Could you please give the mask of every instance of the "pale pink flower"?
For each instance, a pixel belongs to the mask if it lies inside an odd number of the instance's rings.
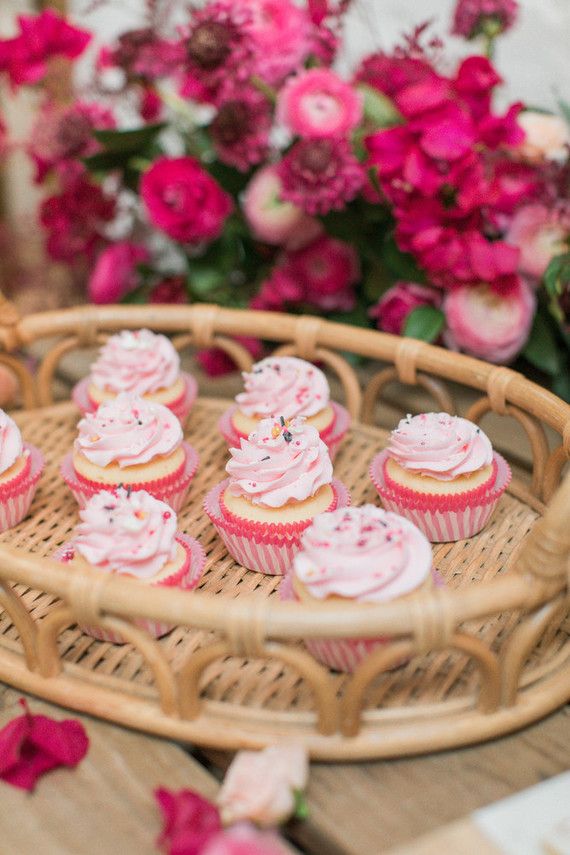
[[[100,304],[115,303],[131,290],[136,287],[138,280],[136,268],[138,264],[149,260],[149,253],[145,247],[129,241],[123,241],[107,247],[99,256],[89,280],[88,287],[89,296],[92,302]]]
[[[347,136],[359,123],[362,117],[363,99],[360,92],[346,83],[331,70],[323,68],[315,68],[300,73],[287,81],[279,95],[277,113],[279,120],[294,133],[302,137],[320,138]]]
[[[200,850],[200,855],[287,855],[290,851],[275,833],[266,831],[260,831],[248,823],[241,823],[229,829],[220,832],[209,839],[204,848]],[[177,851],[176,855],[183,855]]]
[[[310,215],[325,214],[332,210],[341,210],[357,195],[364,183],[366,175],[363,168],[354,155],[348,143],[344,140],[330,139],[306,139],[298,141],[278,165],[278,172],[283,184],[282,197],[301,207]]]
[[[293,814],[295,807],[295,791],[303,791],[306,785],[308,774],[308,760],[305,748],[299,744],[292,743],[269,747],[261,752],[249,751],[239,751],[228,770],[217,799],[223,823],[229,825],[244,820],[250,820],[263,827],[271,827],[282,823]]]
[[[533,163],[538,163],[545,161],[563,162],[570,155],[570,128],[563,118],[555,115],[542,113],[530,110],[526,110],[518,116],[518,122],[525,132],[525,140],[515,151],[525,159]]]
[[[450,291],[445,298],[444,307],[448,329],[449,344],[458,348],[469,354],[494,363],[508,363],[522,350],[528,338],[532,324],[536,303],[534,292],[522,279],[518,278],[514,287],[506,294],[498,294],[485,284],[460,286]]]
[[[306,10],[296,5],[290,0],[242,0],[242,4],[252,13],[253,21],[250,30],[256,49],[256,73],[264,80],[273,85],[278,84],[289,74],[303,63],[311,49],[312,23]]]
[[[551,259],[557,255],[563,254],[567,249],[567,242],[570,235],[570,217],[559,211],[551,209],[540,203],[535,203],[520,208],[514,215],[505,238],[509,242],[520,249],[520,257],[519,268],[523,274],[540,279],[545,272]]]
[[[281,197],[282,183],[274,166],[268,165],[257,171],[250,181],[245,191],[242,201],[243,210],[249,226],[255,237],[267,243],[279,245],[285,244],[308,217],[302,209],[290,202],[284,201]]]

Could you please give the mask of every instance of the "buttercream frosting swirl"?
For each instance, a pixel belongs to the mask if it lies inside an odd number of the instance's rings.
[[[408,593],[421,585],[430,572],[432,564],[432,552],[428,540],[414,524],[398,515],[370,504],[359,507],[345,508],[316,516],[301,537],[301,549],[294,558],[294,572],[312,596],[318,599],[335,596],[366,602],[383,602]]]
[[[241,412],[250,417],[259,416],[260,418],[280,415],[287,419],[299,416],[309,417],[318,413],[328,405],[330,394],[328,382],[323,372],[307,361],[294,357],[268,357],[255,364],[250,372],[243,372],[245,390],[235,398]]]
[[[2,474],[12,467],[16,461],[23,453],[23,444],[20,430],[12,419],[7,413],[0,409],[0,474]]]
[[[142,579],[147,579],[159,573],[167,563],[174,558],[176,551],[175,535],[177,526],[176,513],[166,504],[143,490],[131,492],[121,488],[113,491],[102,491],[94,495],[80,512],[81,521],[76,529],[76,535],[73,542],[75,550],[91,565],[112,573],[127,573]]]
[[[452,480],[461,475],[473,473],[491,464],[493,460],[493,452],[491,444],[487,436],[477,425],[466,419],[444,413],[424,413],[413,417],[409,415],[400,421],[397,428],[391,433],[390,443],[387,449],[388,454],[405,469],[443,481]]]
[[[146,328],[136,331],[126,330],[112,336],[101,349],[97,358],[91,368],[91,380],[95,386],[115,393],[126,392],[143,395],[171,386],[177,381],[180,369],[180,357],[167,336],[154,333]]]
[[[116,463],[121,467],[125,467],[147,463],[155,457],[170,454],[181,444],[183,436],[179,420],[168,408],[160,404],[150,402],[138,396],[122,392],[114,399],[101,405],[95,413],[88,414],[78,423],[78,436],[75,441],[75,449],[80,452],[93,464],[104,467],[111,463]]]
[[[259,422],[257,429],[250,434],[247,440],[241,439],[239,448],[230,449],[231,459],[225,466],[229,476],[229,490],[233,495],[245,497],[253,503],[271,508],[282,507],[289,502],[302,501],[312,496],[323,486],[332,482],[332,466],[327,447],[320,438],[317,430],[300,418],[289,420],[280,417],[276,419],[264,419]]]

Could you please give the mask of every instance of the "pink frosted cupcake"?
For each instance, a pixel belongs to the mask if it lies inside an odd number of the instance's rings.
[[[15,423],[4,411],[0,409],[0,533],[17,525],[27,514],[44,466],[43,456],[37,447],[24,443],[19,429]]]
[[[81,507],[96,492],[121,485],[128,486],[134,490],[144,489],[179,511],[198,465],[198,455],[189,444],[184,442],[181,425],[176,416],[165,406],[147,401],[137,396],[123,393],[113,400],[101,405],[96,412],[87,414],[79,423],[73,451],[64,458],[61,468],[62,475]]]
[[[196,398],[197,386],[195,379],[191,375],[180,372],[180,358],[172,343],[166,336],[143,329],[136,331],[126,330],[112,336],[101,349],[88,377],[76,385],[73,391],[73,399],[83,413],[95,411],[98,406],[111,400],[123,392],[139,395],[148,401],[166,406],[184,423]]]
[[[142,583],[163,587],[195,588],[202,577],[206,554],[196,540],[177,531],[177,514],[167,505],[143,490],[133,492],[120,488],[113,491],[102,491],[94,495],[80,513],[81,521],[76,528],[73,540],[58,549],[54,556],[74,569],[88,568],[132,577]],[[157,638],[170,631],[172,626],[141,618],[135,623]],[[96,638],[117,643],[123,643],[121,636],[93,627],[83,627],[84,631]]]
[[[300,536],[315,515],[349,505],[349,493],[342,483],[333,479],[332,466],[327,447],[320,438],[317,430],[301,419],[263,419],[246,440],[242,438],[239,448],[230,449],[231,458],[226,467],[229,478],[207,494],[204,507],[235,560],[246,568],[269,574],[281,574],[285,572],[299,546]]]
[[[430,590],[435,584],[430,543],[422,533],[405,518],[368,504],[360,507],[339,509],[332,513],[317,516],[301,536],[301,548],[294,558],[292,566],[282,583],[281,599],[299,601],[313,605],[351,601],[362,605],[382,603],[409,596],[418,591]],[[315,658],[335,670],[352,672],[365,657],[378,647],[387,643],[388,638],[358,639],[306,639],[305,644]]]
[[[477,425],[463,418],[442,413],[428,413],[402,419],[392,434],[388,448],[377,455],[372,462],[370,474],[386,508],[401,513],[417,525],[433,542],[452,541],[473,536],[486,525],[500,497],[507,487],[511,477],[510,468],[504,459],[494,451],[487,436]]]
[[[219,428],[231,448],[238,446],[240,439],[246,439],[256,427],[259,420],[279,415],[289,419],[302,416],[306,418],[308,424],[317,429],[321,438],[327,445],[332,460],[350,424],[350,417],[345,408],[331,400],[328,382],[323,372],[307,361],[294,357],[269,357],[253,365],[252,372],[243,372],[244,391],[236,396],[236,405],[230,408],[220,419]]]

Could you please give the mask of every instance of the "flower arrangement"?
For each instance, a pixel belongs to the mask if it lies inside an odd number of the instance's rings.
[[[496,363],[509,363],[519,356],[550,379],[555,391],[570,401],[570,106],[561,102],[561,116],[528,109],[520,101],[499,112],[493,97],[502,80],[491,59],[498,37],[517,22],[516,0],[457,0],[451,30],[481,48],[450,70],[443,44],[423,23],[390,52],[381,51],[366,57],[346,80],[334,68],[349,0],[310,0],[303,6],[288,0],[209,0],[199,9],[189,8],[185,24],[173,26],[160,3],[149,3],[148,27],[126,32],[98,53],[92,91],[64,102],[47,94],[27,149],[36,166],[36,180],[47,188],[39,213],[50,258],[89,271],[88,292],[94,302],[207,302],[280,311],[320,313],[344,321],[434,341]],[[0,70],[15,88],[42,81],[56,57],[75,62],[89,44],[91,36],[49,10],[35,17],[19,17],[19,35],[0,42]],[[203,365],[214,374],[228,367],[218,353],[204,353]],[[259,356],[261,344],[248,339],[245,343]]]

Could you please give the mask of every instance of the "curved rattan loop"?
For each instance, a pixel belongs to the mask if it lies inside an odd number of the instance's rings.
[[[411,597],[408,603],[412,617],[414,628],[414,646],[417,653],[422,654],[435,649],[443,648],[447,646],[455,628],[453,614],[449,602],[442,596],[442,592],[435,590],[427,600],[417,596]]]
[[[57,639],[63,629],[76,623],[76,619],[70,607],[66,604],[62,604],[42,619],[38,626],[37,642],[38,664],[39,673],[45,678],[54,677],[60,674],[63,668],[59,653]]]
[[[526,413],[518,407],[503,403],[499,411],[497,408],[497,400],[494,405],[489,397],[483,397],[471,405],[466,414],[466,418],[476,423],[480,421],[484,415],[490,412],[496,412],[503,416],[509,416],[517,420],[523,428],[527,436],[532,452],[533,465],[532,472],[532,492],[540,500],[543,496],[545,475],[549,453],[548,441],[542,424],[535,418]]]
[[[19,633],[27,667],[34,672],[37,667],[37,656],[36,652],[37,636],[37,626],[24,605],[21,599],[13,590],[10,584],[4,580],[0,580],[0,606],[10,617]]]
[[[502,654],[502,684],[501,701],[504,706],[513,706],[516,702],[518,689],[523,668],[532,651],[547,629],[556,625],[568,612],[568,597],[564,596],[546,604],[531,614],[520,623],[513,632]]]
[[[266,612],[264,600],[260,598],[252,598],[247,611],[239,612],[229,616],[226,629],[226,636],[229,650],[231,655],[246,658],[263,656],[266,636]]]
[[[19,327],[20,316],[18,311],[12,302],[7,299],[0,290],[0,342],[7,351],[12,351],[19,347],[22,342]]]
[[[36,389],[33,377],[29,369],[24,362],[14,356],[3,353],[0,353],[0,363],[6,366],[14,375],[17,381],[22,396],[22,400],[25,408],[33,408],[37,406],[36,395]]]
[[[402,382],[397,369],[393,367],[387,367],[378,372],[367,382],[363,397],[361,421],[365,424],[375,424],[374,414],[377,400],[381,395],[385,387],[394,382]],[[444,385],[432,377],[418,372],[414,383],[425,389],[434,399],[438,406],[439,410],[453,414],[455,410],[455,405],[452,397]]]
[[[534,576],[546,583],[567,581],[568,565],[570,554],[570,526],[568,522],[568,509],[570,505],[570,477],[567,477],[552,499],[545,515],[536,522],[529,534],[524,545],[517,557],[515,568],[519,573]]]
[[[418,360],[422,351],[426,347],[425,343],[419,340],[408,338],[401,338],[396,345],[394,360],[398,378],[403,384],[414,385],[417,383],[417,368]]]
[[[508,389],[512,382],[522,376],[517,372],[503,366],[495,366],[491,370],[488,376],[486,385],[487,393],[491,406],[492,410],[500,415],[506,414],[507,410],[507,397]]]
[[[43,359],[38,370],[37,379],[37,384],[39,401],[42,406],[47,406],[53,403],[53,396],[52,387],[54,374],[63,356],[73,350],[84,347],[90,347],[96,344],[103,344],[107,339],[107,335],[99,334],[89,334],[86,338],[82,338],[80,334],[65,339],[61,341],[53,347]]]
[[[480,676],[480,686],[478,702],[478,709],[484,713],[491,713],[497,709],[500,701],[501,683],[501,675],[499,661],[496,655],[479,639],[467,633],[454,633],[450,646],[466,654],[476,662]]]
[[[241,371],[246,371],[250,370],[253,363],[253,358],[247,349],[238,342],[225,336],[216,335],[212,338],[211,343],[207,346],[217,347],[225,352]],[[195,347],[198,346],[192,333],[173,337],[172,342],[175,348],[180,351],[189,346]]]
[[[182,665],[177,676],[177,684],[180,716],[184,719],[191,720],[196,718],[200,713],[203,703],[200,694],[200,680],[206,668],[214,661],[229,655],[228,644],[224,641],[219,641],[195,651],[191,651],[186,660]]]
[[[362,395],[356,374],[346,360],[329,350],[321,347],[316,347],[313,352],[314,358],[310,361],[326,363],[336,373],[340,380],[344,391],[346,407],[353,419],[359,419],[361,410]],[[289,356],[298,356],[303,359],[300,352],[296,344],[286,344],[275,349],[272,355]]]
[[[564,446],[561,444],[550,453],[546,464],[543,485],[543,499],[546,503],[552,498],[560,482],[564,468],[567,463],[569,458]]]

